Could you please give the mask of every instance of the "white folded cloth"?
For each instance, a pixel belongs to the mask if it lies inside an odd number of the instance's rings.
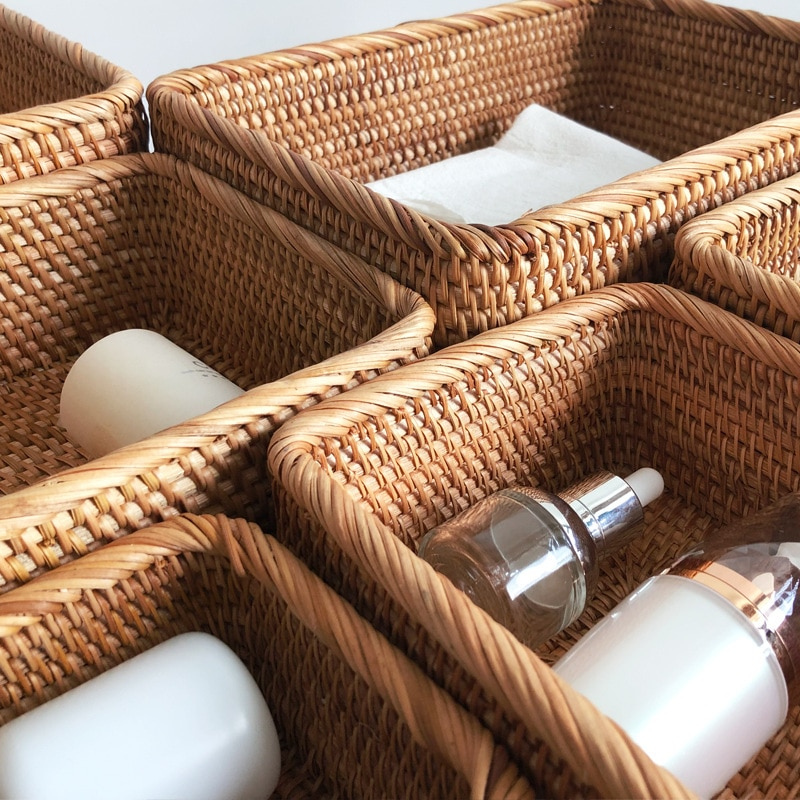
[[[493,146],[468,153],[457,155],[435,163],[366,184],[376,192],[397,200],[409,207],[444,221],[494,225],[511,222],[527,212],[568,200],[584,192],[660,163],[657,159],[620,141],[538,105],[531,105],[522,111],[504,136]]]

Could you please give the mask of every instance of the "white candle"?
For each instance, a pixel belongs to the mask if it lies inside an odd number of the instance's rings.
[[[759,631],[734,605],[710,588],[686,577],[665,574],[650,579],[607,615],[554,666],[555,671],[617,723],[657,763],[665,767],[700,797],[711,797],[719,791],[784,723],[788,709],[787,686],[775,653]]]
[[[225,644],[206,633],[186,633],[173,638],[129,660],[0,727],[0,797],[31,798],[142,800],[181,798],[203,800],[266,797],[275,789],[280,772],[280,748],[274,722],[256,683],[241,661]]]
[[[133,329],[115,332],[95,343],[78,358],[65,380],[61,395],[60,422],[74,442],[80,445],[94,458],[124,445],[141,440],[152,434],[206,412],[242,394],[243,390],[160,334],[148,330]]]

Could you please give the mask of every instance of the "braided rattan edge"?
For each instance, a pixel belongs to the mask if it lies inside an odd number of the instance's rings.
[[[675,240],[675,256],[670,268],[669,281],[672,285],[694,293],[794,340],[800,339],[800,285],[792,278],[770,271],[747,256],[725,246],[726,237],[737,234],[747,223],[761,218],[779,221],[783,210],[800,205],[800,178],[793,176],[746,195],[732,202],[692,220],[679,230]]]

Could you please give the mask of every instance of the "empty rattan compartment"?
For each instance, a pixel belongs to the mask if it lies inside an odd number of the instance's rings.
[[[127,72],[15,11],[0,4],[0,185],[59,168],[146,149],[149,135],[142,99],[144,89],[139,80]]]
[[[688,223],[675,239],[675,256],[669,274],[670,284],[699,296],[795,341],[800,341],[800,179],[793,176],[739,198]]]
[[[132,154],[63,170],[0,188],[0,281],[3,309],[0,336],[0,373],[4,410],[0,431],[0,572],[4,588],[91,546],[181,511],[220,510],[262,522],[271,511],[265,471],[266,444],[273,430],[300,408],[426,352],[434,315],[419,297],[352,255],[343,253],[192,166],[159,154]],[[188,422],[91,462],[57,424],[61,385],[72,363],[92,342],[113,331],[133,327],[155,329],[247,390],[246,394]]]
[[[162,641],[187,631],[205,631],[221,639],[242,659],[262,689],[281,738],[283,773],[275,797],[533,797],[532,791],[484,728],[293,556],[259,528],[240,519],[187,515],[159,524],[104,547],[0,597],[0,651],[6,666],[0,679],[0,719],[4,723]]]
[[[609,287],[448,348],[307,411],[281,428],[268,452],[281,507],[277,532],[310,565],[490,727],[544,796],[677,796],[683,790],[627,741],[607,719],[597,717],[546,666],[634,588],[665,567],[707,531],[800,487],[797,441],[800,436],[800,346],[695,297],[667,286],[640,284]],[[595,470],[627,471],[651,465],[665,475],[666,493],[646,510],[644,534],[602,564],[598,592],[577,622],[534,654],[414,554],[422,534],[492,492],[513,484],[537,485],[557,491]],[[729,785],[725,796],[791,796],[798,788],[793,752],[800,735],[800,708],[794,707],[783,729]]]
[[[514,320],[574,295],[619,281],[664,279],[676,228],[696,214],[799,169],[800,24],[691,0],[654,3],[649,0],[528,0],[435,20],[415,21],[384,31],[175,72],[152,81],[148,91],[155,147],[192,161],[275,208],[303,226],[360,255],[420,293],[437,311],[436,343],[441,345]],[[524,108],[535,102],[667,161],[563,203],[531,212],[500,226],[449,224],[373,193],[364,183],[493,144]]]

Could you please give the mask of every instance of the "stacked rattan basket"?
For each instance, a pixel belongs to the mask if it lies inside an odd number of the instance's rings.
[[[133,75],[43,27],[32,20],[0,5],[0,185],[63,167],[142,149],[147,145],[148,131],[142,104],[143,86]]]
[[[701,282],[680,278],[679,265],[697,233],[724,227],[713,243],[779,272],[797,253],[793,175],[800,167],[800,25],[690,0],[524,0],[472,13],[170,74],[148,87],[156,153],[137,153],[145,139],[136,81],[14,14],[0,16],[18,39],[43,44],[58,65],[86,64],[87,81],[69,84],[80,109],[105,108],[111,116],[6,146],[0,116],[0,169],[14,164],[0,189],[0,361],[5,414],[0,423],[0,719],[4,722],[182,630],[207,630],[231,645],[256,677],[279,726],[284,766],[277,797],[681,797],[688,791],[551,670],[549,665],[629,592],[713,528],[800,487],[800,345],[789,338],[799,325],[742,297],[716,305],[693,295]],[[494,491],[516,483],[558,489],[599,468],[622,472],[647,465],[663,472],[667,492],[647,510],[643,536],[603,565],[598,591],[579,621],[534,654],[415,555],[422,534]],[[537,102],[666,160],[662,165],[501,225],[451,225],[379,196],[363,183],[495,142],[524,106]],[[93,461],[58,426],[59,388],[75,359],[103,335],[131,326],[158,330],[248,391],[239,399]],[[790,797],[800,792],[800,708],[793,708],[785,726],[729,784],[723,797]],[[12,129],[55,108],[20,88]],[[44,68],[34,60],[15,70],[23,76]]]
[[[353,251],[420,293],[437,312],[436,343],[444,344],[527,315],[567,297],[618,281],[661,278],[670,260],[672,233],[688,217],[798,170],[797,106],[800,83],[800,29],[794,24],[691,0],[558,0],[525,0],[460,16],[404,25],[392,30],[179,72],[154,81],[148,89],[155,146],[187,158],[340,246]],[[667,161],[659,167],[499,226],[447,224],[376,194],[362,183],[491,144],[509,127],[521,109],[535,101]]]

